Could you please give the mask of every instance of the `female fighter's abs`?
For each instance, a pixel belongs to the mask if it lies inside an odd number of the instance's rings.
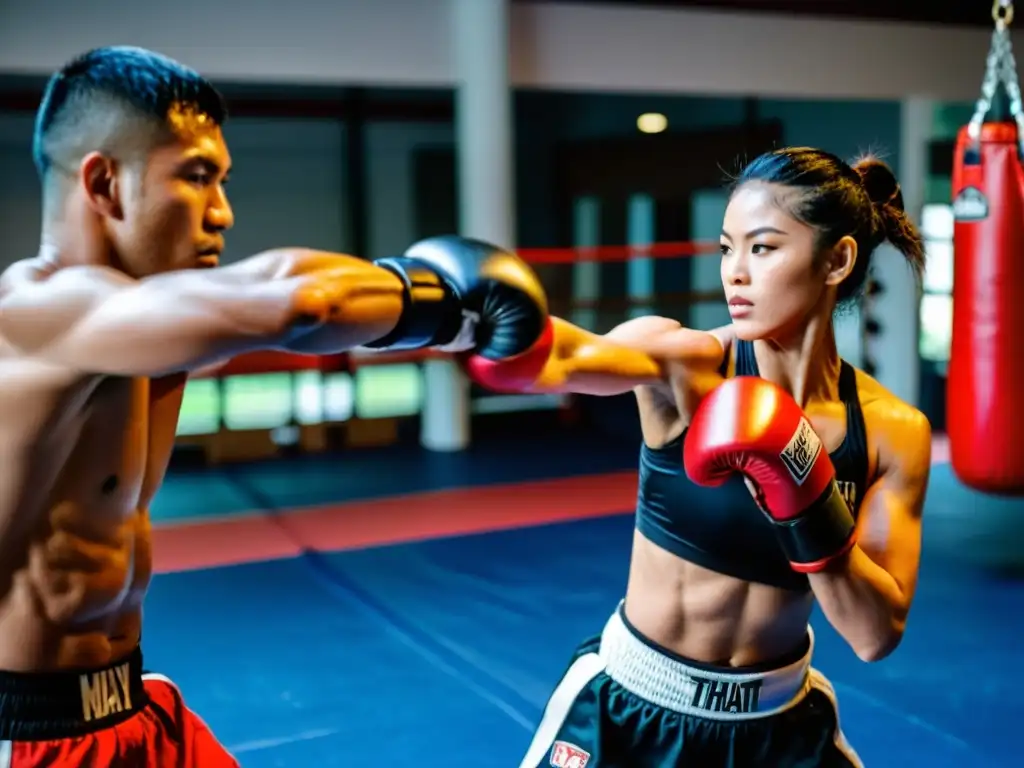
[[[150,527],[147,511],[141,506],[148,447],[148,399],[145,382],[107,380],[84,392],[64,392],[63,405],[51,401],[46,408],[52,411],[45,434],[34,434],[27,428],[20,436],[10,420],[1,423],[0,437],[12,459],[6,466],[18,469],[5,480],[0,515],[3,525],[0,547],[9,566],[0,573],[0,669],[11,671],[40,671],[101,665],[128,654],[140,640],[141,603],[151,575]]]
[[[738,580],[684,561],[647,540],[637,530],[634,539],[625,607],[626,616],[638,631],[653,642],[683,657],[716,666],[744,667],[772,661],[789,655],[805,641],[808,621],[813,603],[810,595]]]

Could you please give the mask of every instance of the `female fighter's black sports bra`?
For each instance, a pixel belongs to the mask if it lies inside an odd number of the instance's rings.
[[[659,449],[641,446],[636,526],[645,537],[660,547],[686,560],[711,570],[740,579],[797,591],[810,590],[807,576],[793,571],[778,544],[770,523],[757,506],[741,477],[737,474],[721,486],[713,488],[701,487],[689,480],[682,466],[682,447],[686,432]],[[856,517],[868,480],[868,452],[864,419],[857,391],[855,369],[842,360],[839,384],[839,395],[846,408],[846,434],[840,446],[830,454],[841,490]],[[735,352],[735,375],[760,376],[752,343],[737,340]]]

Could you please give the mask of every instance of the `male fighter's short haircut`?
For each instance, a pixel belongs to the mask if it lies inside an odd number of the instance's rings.
[[[92,151],[115,155],[123,160],[134,159],[173,138],[171,119],[175,113],[192,113],[219,126],[226,120],[227,112],[223,97],[211,83],[193,70],[163,55],[137,47],[115,46],[95,49],[78,56],[51,77],[37,113],[33,143],[33,158],[45,186],[54,172],[73,177],[80,159]]]
[[[919,280],[923,271],[925,256],[921,234],[905,211],[900,186],[891,168],[878,158],[867,155],[850,164],[833,154],[810,147],[790,147],[764,153],[749,164],[734,182],[734,191],[746,183],[759,182],[775,185],[783,189],[778,202],[793,216],[816,230],[818,246],[823,254],[845,236],[851,236],[857,242],[858,254],[853,269],[838,287],[837,298],[839,303],[854,302],[861,296],[868,278],[872,255],[878,245],[887,241],[901,252]]]

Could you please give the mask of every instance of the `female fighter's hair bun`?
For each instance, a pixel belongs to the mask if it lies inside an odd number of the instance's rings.
[[[900,186],[891,168],[875,156],[864,156],[851,166],[858,175],[872,205],[872,230],[874,246],[887,240],[902,253],[918,278],[923,274],[925,259],[924,247],[920,234],[910,218],[906,214]]]
[[[859,176],[870,201],[877,207],[892,206],[903,212],[904,208],[900,186],[891,168],[884,162],[876,157],[868,155],[860,158],[852,166]]]

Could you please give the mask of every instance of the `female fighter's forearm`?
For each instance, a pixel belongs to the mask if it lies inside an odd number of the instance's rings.
[[[559,318],[552,317],[554,342],[550,359],[538,379],[530,389],[535,392],[609,396],[626,393],[638,386],[665,381],[662,367],[657,360],[645,352],[587,331]]]
[[[553,356],[531,389],[535,392],[612,396],[627,393],[639,386],[664,382],[659,364],[644,355],[624,355],[616,351],[583,349],[572,357],[564,358]]]
[[[811,586],[826,617],[861,659],[868,662],[881,660],[895,650],[901,640],[908,608],[904,594],[893,577],[855,545],[848,555],[834,568],[824,572],[809,574]]]

